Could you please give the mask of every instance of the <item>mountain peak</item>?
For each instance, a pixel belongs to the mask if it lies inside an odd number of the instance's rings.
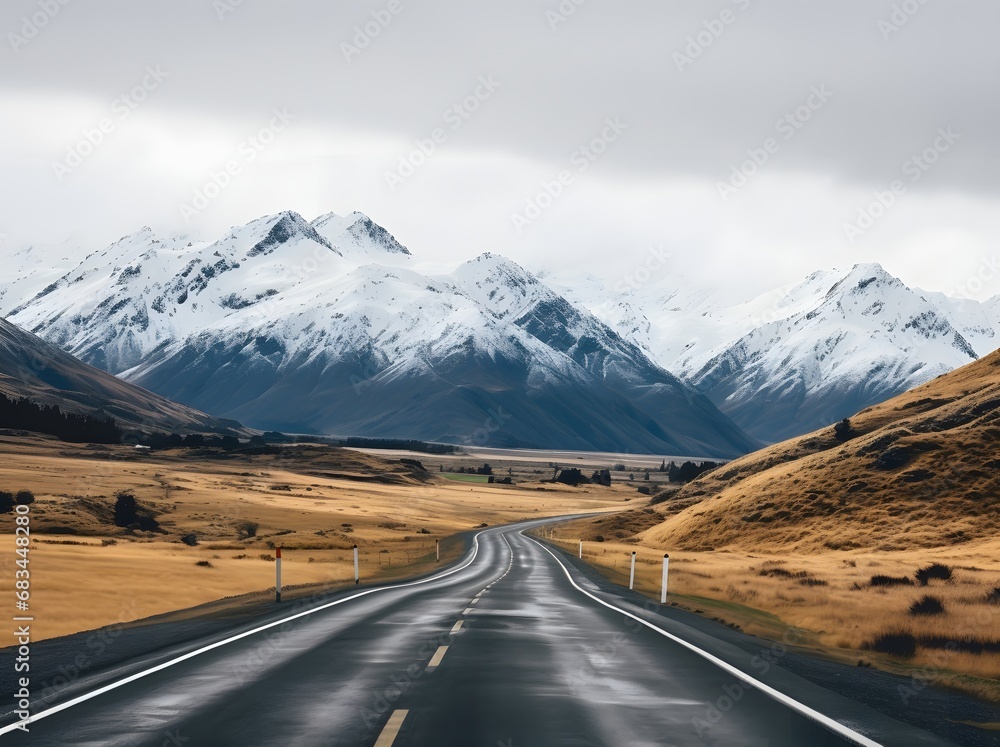
[[[335,251],[326,238],[319,234],[313,226],[300,215],[293,211],[286,211],[273,215],[267,216],[252,222],[249,226],[258,227],[268,230],[267,234],[250,248],[247,254],[247,258],[269,254],[279,245],[284,244],[297,237],[313,241],[331,250]]]
[[[861,263],[857,264],[832,286],[827,294],[827,298],[831,298],[839,293],[852,294],[858,294],[870,289],[868,292],[883,291],[888,288],[892,287],[909,290],[900,280],[886,271],[878,262],[873,263]]]
[[[358,249],[365,255],[379,254],[399,255],[407,257],[411,256],[410,251],[395,239],[392,234],[365,214],[358,211],[354,211],[344,217],[334,212],[327,213],[315,219],[310,225],[333,245],[356,254]]]

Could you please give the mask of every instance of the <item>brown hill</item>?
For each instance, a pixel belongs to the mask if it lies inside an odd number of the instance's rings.
[[[665,520],[637,535],[643,545],[693,550],[729,547],[753,551],[803,551],[862,548],[881,551],[944,546],[997,536],[1000,524],[1000,351],[854,416],[846,440],[839,439],[833,426],[753,453],[698,479],[655,508]]]
[[[38,337],[0,318],[0,393],[12,399],[24,397],[40,405],[57,405],[65,412],[102,417],[113,417],[123,429],[145,431],[163,430],[182,433],[199,432],[249,434],[237,421],[220,419],[172,401],[110,375],[81,361]]]

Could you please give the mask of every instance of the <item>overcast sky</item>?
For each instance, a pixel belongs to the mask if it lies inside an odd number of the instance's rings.
[[[422,258],[453,265],[483,251],[497,251],[530,267],[561,264],[619,276],[641,266],[655,246],[671,255],[663,273],[683,273],[699,284],[756,291],[784,284],[816,269],[876,260],[914,286],[982,298],[1000,293],[1000,278],[991,268],[1000,235],[1000,44],[1000,5],[993,0],[538,0],[383,0],[372,2],[229,0],[6,0],[0,13],[0,73],[1,253],[29,241],[77,240],[95,248],[148,224],[159,232],[187,232],[204,239],[264,214],[293,209],[310,219],[325,212],[366,211]]]

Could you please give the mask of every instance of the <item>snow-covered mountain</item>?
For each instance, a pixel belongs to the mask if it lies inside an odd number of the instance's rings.
[[[833,284],[822,297],[805,304],[792,315],[756,328],[719,352],[687,377],[740,425],[764,440],[777,441],[829,424],[979,358],[978,353],[935,304],[884,271],[879,265],[859,265]]]
[[[94,254],[13,311],[10,319],[92,363],[172,399],[262,428],[353,435],[415,438],[477,444],[721,456],[742,454],[757,445],[701,395],[649,359],[641,349],[504,257],[485,254],[442,276],[415,271],[410,252],[364,214],[325,215],[311,223],[288,211],[235,228],[218,241],[194,243],[183,237],[157,237],[147,228]]]
[[[288,212],[258,219],[213,242],[193,242],[187,237],[158,237],[148,228],[123,238],[56,277],[28,253],[6,271],[13,279],[1,287],[13,321],[96,365],[179,401],[259,427],[493,444],[730,455],[754,445],[707,404],[708,400],[755,439],[771,442],[819,428],[986,354],[1000,345],[1000,296],[984,303],[911,289],[875,264],[813,273],[803,281],[737,304],[664,271],[639,284],[551,269],[534,275],[502,257],[485,254],[446,275],[422,273],[416,259],[391,234],[362,213],[324,215],[311,222]]]
[[[799,284],[767,293],[741,304],[727,305],[720,299],[687,290],[682,279],[664,277],[643,287],[615,294],[598,283],[574,282],[577,303],[591,309],[622,334],[635,340],[661,365],[698,388],[748,433],[769,443],[817,429],[976,359],[1000,346],[1000,298],[986,303],[955,299],[910,288],[876,264],[862,264],[847,272],[825,271],[815,272]]]

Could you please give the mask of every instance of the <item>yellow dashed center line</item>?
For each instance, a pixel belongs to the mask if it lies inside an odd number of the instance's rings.
[[[440,646],[435,653],[430,661],[428,665],[429,668],[439,666],[444,657],[448,650],[449,646]]]
[[[404,721],[408,714],[408,710],[396,710],[391,715],[387,723],[373,747],[392,747],[402,727]]]

